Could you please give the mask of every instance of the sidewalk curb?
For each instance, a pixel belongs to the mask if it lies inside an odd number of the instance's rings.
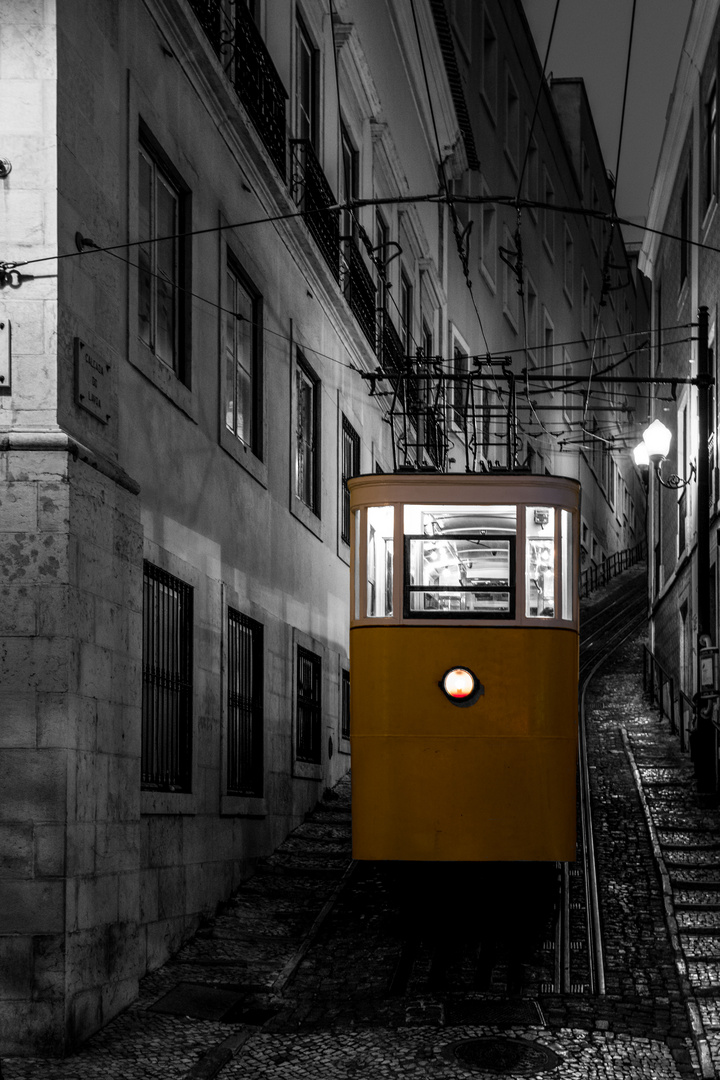
[[[630,743],[627,728],[623,725],[619,725],[624,747],[633,775],[634,782],[644,813],[654,856],[661,878],[665,919],[679,977],[688,1019],[699,1060],[703,1080],[715,1080],[717,1075],[710,1052],[707,1036],[696,999],[688,975],[687,963],[681,946],[670,880],[648,803],[646,799],[639,771]]]

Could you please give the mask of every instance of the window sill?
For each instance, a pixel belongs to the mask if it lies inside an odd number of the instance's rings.
[[[516,320],[509,308],[505,305],[503,305],[503,314],[508,324],[516,335],[519,333],[518,325]]]
[[[292,774],[294,778],[314,780],[323,780],[323,769],[321,763],[313,763],[294,760],[293,765]]]
[[[267,816],[267,807],[265,797],[222,795],[220,801],[220,816],[233,816],[253,818],[263,818]]]
[[[555,257],[554,248],[550,244],[546,237],[543,237],[543,246],[548,257],[553,265],[555,262]]]
[[[351,744],[350,739],[341,737],[339,742],[338,749],[338,754],[349,756],[351,753]]]
[[[267,464],[257,457],[249,447],[236,437],[227,429],[227,428],[221,427],[219,441],[221,448],[227,452],[230,456],[264,488],[268,487],[268,473]]]
[[[196,797],[193,793],[183,792],[174,793],[145,790],[141,791],[140,808],[141,815],[157,814],[162,815],[194,815],[196,811]]]
[[[494,127],[497,126],[496,110],[491,103],[484,90],[480,90],[480,97],[484,105],[490,119]]]
[[[572,294],[564,284],[563,291],[565,296],[568,303],[571,308],[574,306],[574,302]]]
[[[479,266],[480,271],[485,283],[493,295],[495,295],[497,291],[497,287],[495,281],[490,272],[482,261],[480,261]]]
[[[291,500],[290,513],[322,542],[322,521],[320,517],[297,497],[293,494]]]
[[[197,424],[197,404],[190,389],[180,380],[173,370],[163,363],[141,342],[137,341],[135,349],[130,351],[129,359],[131,364],[142,374],[181,411]]]

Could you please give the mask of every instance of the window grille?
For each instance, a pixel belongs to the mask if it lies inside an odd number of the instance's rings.
[[[341,522],[341,540],[350,545],[350,495],[347,485],[347,481],[350,477],[358,475],[360,471],[360,437],[344,415],[342,415],[342,463],[341,496],[342,517]]]
[[[227,784],[228,794],[261,797],[263,793],[263,628],[261,624],[232,609],[228,609],[228,720],[228,769]]]
[[[350,672],[346,669],[342,669],[341,674],[341,736],[346,739],[350,737]]]
[[[191,791],[193,632],[193,590],[191,586],[146,561],[144,565],[142,743],[141,784],[146,789],[176,792]]]
[[[297,657],[296,714],[297,718],[296,739],[296,756],[299,761],[318,764],[321,762],[321,657],[298,645]]]

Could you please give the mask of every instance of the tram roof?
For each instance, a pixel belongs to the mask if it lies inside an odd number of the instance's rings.
[[[563,476],[543,475],[514,471],[473,474],[410,472],[359,475],[348,480],[352,507],[373,505],[380,503],[408,503],[427,502],[451,504],[496,503],[542,503],[572,509],[579,507],[580,485],[578,480]]]

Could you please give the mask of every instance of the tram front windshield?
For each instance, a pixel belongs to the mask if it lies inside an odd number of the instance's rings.
[[[405,556],[405,616],[512,617],[514,613],[514,551],[517,528],[516,507],[503,505],[457,507],[408,505],[404,512]]]

